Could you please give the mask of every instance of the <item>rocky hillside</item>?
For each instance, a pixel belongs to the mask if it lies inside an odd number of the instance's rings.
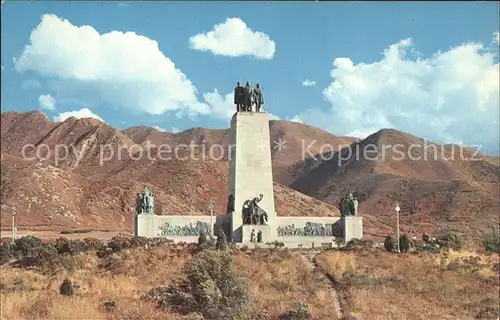
[[[216,214],[225,214],[227,195],[228,164],[224,157],[219,161],[211,160],[201,146],[219,143],[227,144],[228,130],[212,130],[197,128],[176,134],[163,133],[148,127],[134,127],[122,132],[94,119],[82,119],[70,118],[60,123],[52,123],[39,110],[28,113],[2,113],[2,224],[8,226],[12,212],[17,212],[18,225],[35,229],[74,228],[94,228],[120,230],[132,230],[136,195],[146,185],[156,193],[156,213],[167,215],[208,215],[207,205],[212,198],[217,203]],[[318,215],[339,216],[336,206],[313,199],[276,182],[275,187],[276,208],[279,213],[294,216],[309,215],[313,212]],[[181,159],[189,154],[189,149],[179,149],[180,159],[162,157],[159,145],[169,145],[173,149],[182,144],[189,145],[192,141],[200,146],[194,148],[195,159]],[[31,148],[26,148],[23,157],[23,147],[30,144],[39,147],[39,155]],[[136,160],[141,149],[146,155]],[[69,156],[63,159],[66,151]]]
[[[398,201],[401,207],[401,223],[406,231],[413,227],[420,231],[436,231],[455,230],[468,232],[481,229],[490,224],[499,224],[499,183],[500,179],[499,158],[482,155],[474,150],[452,145],[439,145],[399,131],[383,129],[339,152],[326,155],[317,161],[310,159],[295,164],[294,170],[303,173],[290,186],[295,189],[325,202],[336,203],[347,189],[357,190],[360,200],[360,212],[368,218],[367,224],[390,233],[395,219],[395,205]]]
[[[15,112],[3,113],[1,119],[1,142],[3,158],[2,175],[2,224],[9,222],[11,212],[17,212],[19,225],[31,228],[82,228],[87,227],[118,230],[131,230],[136,194],[146,185],[157,194],[156,214],[208,214],[207,206],[210,199],[215,199],[217,214],[225,214],[228,175],[227,148],[230,131],[195,128],[174,134],[161,132],[149,127],[134,127],[121,131],[97,120],[69,118],[63,122],[51,122],[40,110],[24,113]],[[273,142],[271,148],[275,181],[276,208],[279,215],[309,216],[316,215],[338,215],[337,202],[343,192],[350,189],[358,192],[360,199],[360,214],[365,217],[366,234],[383,235],[392,231],[395,219],[393,207],[397,201],[402,206],[401,223],[405,230],[411,227],[431,232],[452,229],[464,231],[475,231],[498,221],[499,203],[499,158],[478,154],[473,150],[435,144],[396,130],[382,130],[361,141],[348,137],[339,137],[304,124],[282,121],[270,121],[271,141],[286,141],[280,151]],[[207,153],[214,144],[224,145],[214,154],[217,160],[211,159]],[[172,157],[173,152],[178,152],[179,158]],[[31,144],[39,149],[24,147]],[[194,144],[193,150],[184,146]],[[192,152],[194,156],[182,158]],[[165,154],[165,144],[170,151]],[[426,144],[427,154],[422,153]]]

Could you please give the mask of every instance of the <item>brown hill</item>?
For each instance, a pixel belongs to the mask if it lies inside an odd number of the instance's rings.
[[[440,231],[449,230],[468,231],[477,230],[493,223],[498,224],[499,202],[498,184],[500,180],[498,158],[478,154],[473,150],[457,146],[436,144],[396,130],[384,129],[336,153],[327,155],[317,161],[309,159],[295,165],[305,173],[289,186],[325,202],[337,203],[343,193],[350,189],[358,192],[360,199],[360,213],[368,218],[367,224],[368,228],[390,232],[395,223],[395,205],[398,201],[402,208],[401,221],[403,228],[407,231],[412,227],[420,231]]]
[[[162,160],[158,153],[160,144],[166,144],[174,148],[182,144],[189,145],[191,141],[199,145],[204,140],[207,147],[216,144],[227,144],[228,130],[213,130],[197,128],[174,134],[163,133],[149,127],[134,127],[121,132],[95,119],[80,119],[70,118],[61,123],[51,123],[41,112],[27,113],[38,121],[31,121],[29,128],[23,125],[26,114],[20,113],[2,114],[2,225],[9,225],[11,212],[18,213],[16,220],[21,227],[34,229],[85,228],[131,230],[136,195],[145,185],[154,190],[157,198],[156,213],[174,215],[199,215],[208,214],[207,206],[211,198],[217,203],[216,214],[224,214],[226,204],[228,163],[223,159],[219,161],[212,160],[207,156],[200,162],[206,152],[200,145],[194,148],[195,159],[177,159],[171,155],[169,159]],[[276,183],[276,208],[279,213],[293,216],[308,215],[312,212],[322,215],[339,216],[336,206],[321,202]],[[36,146],[47,145],[41,155],[45,161],[26,160],[27,157],[38,157],[32,147],[22,158],[22,149],[27,143]],[[69,155],[65,160],[56,161],[54,151],[68,145]],[[138,145],[142,146],[150,155],[134,159],[141,150]],[[101,154],[109,155],[109,159],[101,164],[99,160]],[[179,154],[183,156],[188,155],[191,151],[181,147]],[[108,151],[113,150],[113,156],[102,150]]]
[[[226,159],[230,131],[195,128],[178,133],[165,133],[149,127],[135,127],[120,131],[95,119],[79,119],[71,118],[59,123],[52,122],[40,111],[24,113],[2,113],[2,152],[4,156],[2,183],[2,223],[9,221],[12,210],[17,210],[19,223],[24,226],[53,228],[57,226],[79,228],[88,227],[121,230],[131,230],[136,195],[145,184],[154,190],[157,196],[157,214],[208,214],[207,205],[212,197],[217,205],[217,214],[224,214],[226,202],[228,165]],[[278,215],[338,215],[337,202],[341,194],[349,188],[359,192],[360,200],[360,214],[365,217],[365,229],[368,234],[384,235],[392,231],[394,224],[394,206],[397,201],[402,207],[401,222],[404,228],[414,227],[431,231],[454,229],[465,231],[477,230],[488,224],[498,223],[499,200],[498,196],[499,158],[480,155],[477,161],[465,160],[475,154],[474,150],[462,149],[462,158],[450,159],[454,146],[441,146],[395,130],[382,130],[361,141],[347,137],[338,137],[316,128],[297,123],[281,121],[270,121],[271,141],[285,141],[280,149],[272,142],[272,150],[276,204]],[[46,145],[47,160],[40,163],[21,159],[23,146],[30,143],[36,146]],[[69,156],[56,163],[54,157],[56,148],[62,150],[68,145]],[[192,152],[195,159],[172,159],[176,147],[180,156],[187,156]],[[217,145],[224,146],[214,153],[220,160],[210,158],[210,148]],[[336,152],[347,145],[359,154],[349,156],[349,148]],[[422,147],[428,145],[425,159]],[[413,157],[403,156],[411,149]],[[439,157],[433,156],[434,146]],[[455,155],[460,152],[455,145]],[[165,155],[165,145],[169,151]],[[188,146],[194,144],[192,151]]]

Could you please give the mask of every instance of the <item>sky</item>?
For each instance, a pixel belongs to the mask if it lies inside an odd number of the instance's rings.
[[[261,85],[264,96],[264,110],[274,119],[301,122],[333,133],[363,138],[383,128],[394,128],[438,143],[454,143],[474,147],[491,154],[499,154],[499,4],[494,2],[195,2],[2,2],[1,57],[1,111],[43,110],[51,120],[62,121],[69,117],[95,117],[117,128],[145,125],[169,132],[177,132],[195,127],[227,128],[234,113],[233,90],[237,81]]]

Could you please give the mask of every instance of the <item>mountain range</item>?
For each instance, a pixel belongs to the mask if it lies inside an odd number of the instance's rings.
[[[2,182],[1,187],[1,221],[4,228],[10,224],[11,215],[15,212],[18,227],[31,230],[102,229],[131,232],[137,194],[145,185],[156,194],[155,213],[166,215],[209,215],[208,204],[212,198],[216,204],[216,214],[225,214],[227,197],[229,129],[195,128],[177,133],[167,133],[144,125],[121,130],[93,118],[69,118],[61,122],[50,121],[44,113],[38,110],[29,112],[8,112],[1,115]],[[394,129],[383,129],[363,139],[335,135],[301,123],[274,120],[269,122],[277,215],[283,216],[339,216],[338,201],[348,190],[354,191],[360,200],[359,213],[363,217],[366,237],[381,237],[394,232],[396,219],[394,207],[397,203],[401,208],[400,220],[403,232],[415,231],[435,233],[450,231],[473,233],[499,222],[499,202],[500,158],[486,155],[475,150],[453,145],[440,145]]]

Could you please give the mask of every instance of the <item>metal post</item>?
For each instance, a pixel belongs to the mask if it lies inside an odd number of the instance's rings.
[[[399,254],[400,252],[400,235],[399,220],[399,216],[400,208],[398,204],[397,204],[395,209],[397,214],[397,231],[396,235],[397,239],[397,250]]]
[[[15,212],[13,212],[12,217],[12,243],[16,242],[15,241],[15,235],[16,237],[15,232]]]
[[[210,212],[211,216],[211,230],[212,228],[211,232],[213,236],[214,233],[214,229],[213,216],[213,209],[209,210],[212,212]]]
[[[213,213],[215,206],[215,204],[213,200],[212,199],[209,206],[211,218],[211,234],[213,237],[214,233],[214,226],[213,217]]]

